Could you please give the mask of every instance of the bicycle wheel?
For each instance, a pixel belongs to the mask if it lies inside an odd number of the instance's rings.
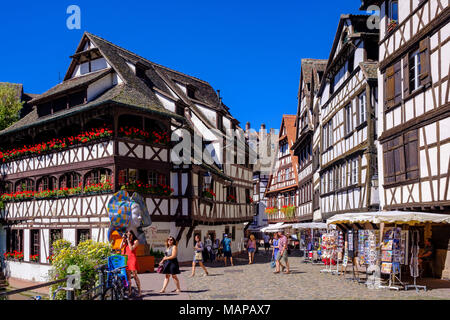
[[[115,281],[114,289],[115,295],[115,300],[124,300],[124,288],[121,279],[117,279],[117,281]]]
[[[111,287],[107,289],[102,297],[103,300],[114,300],[114,291],[112,287]]]

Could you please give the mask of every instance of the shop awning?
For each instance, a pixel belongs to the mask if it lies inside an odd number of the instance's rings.
[[[335,229],[335,225],[332,225],[332,224],[328,226],[327,223],[313,222],[311,223],[297,223],[293,225],[293,228],[296,229],[326,229],[330,228]]]
[[[388,223],[407,224],[412,225],[428,223],[450,223],[450,215],[438,214],[422,212],[388,211],[381,211],[377,212],[364,212],[358,213],[338,214],[328,219],[326,224],[354,223],[372,223],[376,224],[383,223]]]
[[[284,223],[282,222],[277,222],[279,223],[272,224],[268,226],[261,229],[260,231],[263,232],[276,232],[283,228],[284,227],[282,227]]]

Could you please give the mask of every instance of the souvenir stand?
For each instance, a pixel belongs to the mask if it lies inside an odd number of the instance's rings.
[[[329,228],[326,223],[312,222],[314,223],[297,223],[292,225],[292,228],[300,231],[300,237],[305,246],[303,248],[305,255],[304,263],[309,262],[315,264],[323,264],[322,259],[322,235],[327,232],[328,228]],[[335,228],[335,226],[331,226],[331,228]]]
[[[353,250],[358,262],[367,267],[367,273],[379,270],[380,274],[388,277],[387,285],[378,284],[377,288],[387,288],[396,290],[413,288],[417,290],[421,288],[426,290],[426,286],[418,286],[415,281],[419,274],[418,269],[418,253],[419,233],[416,227],[431,226],[431,224],[450,224],[450,215],[438,214],[419,212],[387,211],[385,212],[368,212],[343,214],[334,216],[327,220],[327,224],[356,224],[361,225],[367,223],[377,226],[379,230],[358,230],[357,235],[354,230],[348,232],[348,247],[346,251],[350,257]],[[402,279],[402,269],[405,270],[409,269],[411,277],[413,278],[413,284],[406,285]],[[357,248],[354,248],[353,236],[357,236]],[[371,285],[367,280],[366,284]]]
[[[338,242],[336,231],[330,231],[322,235],[322,260],[325,265],[325,269],[320,270],[320,272],[327,273],[333,273],[332,266],[337,265],[337,240]]]

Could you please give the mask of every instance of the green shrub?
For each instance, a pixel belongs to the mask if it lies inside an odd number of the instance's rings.
[[[77,266],[81,275],[80,289],[75,290],[75,295],[79,294],[84,290],[86,290],[98,282],[98,273],[95,268],[101,265],[107,263],[107,258],[113,253],[109,243],[96,242],[92,240],[87,240],[80,243],[76,246],[72,246],[69,241],[62,239],[54,242],[53,245],[52,269],[49,271],[50,281],[62,279],[73,274],[68,272],[70,266]],[[49,295],[52,297],[54,291],[60,286],[65,286],[64,282],[51,286]],[[61,300],[65,299],[65,291],[59,291],[55,299]]]

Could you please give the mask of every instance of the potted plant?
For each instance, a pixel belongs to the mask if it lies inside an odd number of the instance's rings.
[[[216,195],[213,191],[212,189],[207,189],[202,192],[202,197],[209,199],[214,199],[212,198],[216,197]]]
[[[13,253],[9,252],[6,252],[2,255],[4,255],[5,260],[12,260],[14,257]]]
[[[230,195],[227,196],[227,201],[231,203],[236,203],[237,201],[235,196],[230,194]]]
[[[37,263],[39,260],[39,255],[37,254],[33,255],[30,255],[30,261],[33,262]]]
[[[15,250],[14,253],[14,260],[17,261],[23,261],[24,257],[23,252],[19,252]]]
[[[391,20],[388,25],[387,30],[389,32],[390,32],[396,28],[398,24],[399,23],[395,20]]]

